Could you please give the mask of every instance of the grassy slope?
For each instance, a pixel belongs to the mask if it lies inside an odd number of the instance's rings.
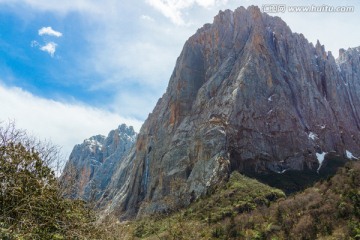
[[[243,176],[234,172],[226,185],[213,190],[212,194],[203,198],[192,204],[187,208],[172,214],[148,217],[138,221],[116,224],[116,233],[109,230],[109,239],[166,239],[291,239],[360,239],[360,162],[351,162],[342,167],[335,176],[317,183],[304,191],[286,198],[282,191],[272,188],[257,181]]]
[[[199,199],[188,207],[173,214],[165,215],[151,216],[135,222],[129,222],[120,224],[121,231],[117,234],[123,234],[121,239],[211,239],[217,230],[212,229],[219,224],[227,224],[227,222],[242,213],[250,212],[261,206],[269,206],[270,202],[280,198],[284,198],[285,194],[280,190],[270,187],[255,180],[234,172],[227,183],[211,190],[209,196]]]

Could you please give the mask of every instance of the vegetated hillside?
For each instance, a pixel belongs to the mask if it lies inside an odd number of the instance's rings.
[[[101,229],[96,228],[95,222],[96,218],[94,213],[86,205],[84,201],[76,200],[64,199],[53,170],[49,166],[55,162],[52,162],[58,159],[58,152],[57,148],[50,144],[41,142],[27,135],[25,131],[17,130],[13,124],[6,125],[0,122],[0,183],[1,187],[0,196],[0,239],[8,240],[57,239],[100,239],[103,234]]]
[[[96,215],[81,200],[64,199],[53,172],[48,166],[56,155],[55,149],[30,138],[24,132],[16,130],[13,126],[6,128],[0,127],[0,180],[2,188],[0,194],[0,238],[9,240],[16,239],[170,239],[307,239],[360,239],[360,161],[349,162],[333,177],[318,183],[302,192],[286,198],[283,192],[234,171],[229,178],[208,189],[206,195],[195,200],[188,206],[186,192],[179,191],[185,182],[176,178],[169,186],[174,195],[165,199],[169,208],[163,212],[132,221],[120,222],[113,216],[104,217],[101,222],[97,221]]]
[[[360,156],[360,53],[359,48],[341,50],[337,60],[319,42],[312,44],[301,34],[295,33],[278,17],[273,17],[261,12],[258,7],[252,6],[247,8],[240,7],[233,11],[228,10],[219,12],[212,24],[206,24],[187,40],[177,61],[167,89],[142,127],[134,145],[127,155],[123,157],[114,170],[109,183],[100,199],[101,205],[105,207],[103,214],[114,213],[120,218],[124,219],[155,212],[160,212],[170,208],[167,199],[175,197],[178,193],[171,190],[171,183],[176,179],[181,181],[178,191],[183,192],[187,204],[206,193],[210,187],[227,178],[234,170],[262,180],[261,175],[272,174],[280,179],[294,173],[290,178],[303,175],[315,177],[335,158],[326,158],[331,152],[344,162],[348,159],[355,159]],[[292,185],[296,191],[305,187],[300,184]]]
[[[330,239],[360,239],[360,161],[348,162],[344,167],[339,169],[337,174],[331,178],[320,182],[298,194],[287,197],[280,191],[272,188],[234,172],[227,183],[223,183],[209,192],[206,196],[196,201],[186,208],[173,213],[155,215],[132,222],[127,222],[118,225],[118,231],[124,239],[226,239]]]

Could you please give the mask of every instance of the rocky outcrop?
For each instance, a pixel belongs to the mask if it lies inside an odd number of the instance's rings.
[[[63,174],[60,181],[63,186],[66,195],[72,198],[80,198],[89,201],[96,201],[104,194],[104,190],[108,187],[112,176],[117,166],[128,153],[135,141],[137,135],[132,126],[129,127],[122,123],[117,129],[110,131],[107,137],[100,135],[94,136],[84,140],[84,142],[75,146],[64,169]]]
[[[359,53],[358,49],[341,50],[338,61],[318,41],[315,46],[301,34],[293,33],[287,25],[280,18],[261,13],[258,7],[251,6],[247,9],[240,7],[233,12],[229,10],[219,13],[212,24],[206,24],[187,40],[177,61],[165,94],[160,99],[142,127],[135,144],[129,153],[117,166],[101,200],[106,212],[114,212],[120,216],[126,217],[165,210],[175,204],[179,193],[185,196],[186,203],[206,192],[207,187],[227,177],[230,172],[236,170],[245,173],[283,172],[290,169],[297,170],[318,171],[326,159],[326,153],[330,152],[352,158],[360,155],[360,74]]]

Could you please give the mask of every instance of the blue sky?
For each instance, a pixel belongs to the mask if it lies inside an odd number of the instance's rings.
[[[232,9],[241,6],[269,4],[269,1],[197,0],[139,0],[135,1],[111,0],[96,1],[92,0],[0,0],[0,120],[15,119],[18,126],[41,138],[46,138],[63,147],[63,155],[68,155],[75,144],[92,135],[99,134],[106,134],[122,122],[133,125],[137,131],[165,90],[177,58],[185,41],[199,28],[204,24],[210,22],[219,10]],[[283,18],[294,31],[303,33],[310,41],[315,42],[318,38],[322,44],[336,56],[339,48],[360,46],[360,33],[358,25],[360,21],[360,7],[358,1],[301,1],[301,5],[309,5],[354,6],[354,13],[282,13],[276,14]],[[288,5],[299,5],[299,1],[279,1],[271,3],[280,3]],[[48,29],[40,36],[39,29]]]

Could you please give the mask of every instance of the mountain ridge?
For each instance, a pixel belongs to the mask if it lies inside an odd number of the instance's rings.
[[[177,61],[165,93],[159,100],[140,130],[136,142],[118,164],[105,191],[99,201],[105,213],[114,213],[120,217],[125,218],[168,210],[167,200],[176,197],[177,190],[185,193],[185,205],[207,192],[208,187],[228,178],[230,172],[237,171],[247,174],[265,174],[271,172],[279,173],[290,170],[302,171],[306,170],[317,172],[329,160],[325,157],[330,152],[342,157],[355,158],[360,155],[359,123],[360,117],[360,53],[356,49],[340,50],[338,61],[318,42],[313,46],[302,34],[294,33],[281,18],[262,13],[258,7],[252,6],[247,8],[239,7],[235,11],[227,10],[219,12],[212,24],[206,24],[187,40]],[[181,183],[175,190],[171,184],[175,182]]]
[[[97,201],[103,194],[110,181],[114,169],[117,165],[127,153],[134,143],[137,135],[132,126],[128,126],[125,124],[120,124],[117,129],[110,131],[107,137],[100,135],[96,135],[84,140],[83,143],[75,145],[71,153],[60,180],[65,191],[65,195],[72,198],[80,198],[89,201]]]

